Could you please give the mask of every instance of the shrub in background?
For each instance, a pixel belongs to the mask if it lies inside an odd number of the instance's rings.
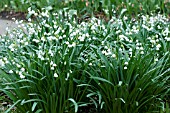
[[[103,18],[104,15],[105,17],[106,18],[111,18],[113,15],[113,8],[117,14],[118,15],[121,11],[121,10],[126,8],[129,15],[130,14],[132,16],[136,16],[139,14],[146,14],[157,13],[159,12],[167,14],[170,13],[169,7],[170,9],[170,3],[165,0],[151,0],[153,1],[147,0],[2,0],[4,1],[0,1],[0,6],[1,10],[9,10],[11,9],[17,11],[27,12],[27,9],[30,7],[41,10],[41,8],[47,7],[51,7],[54,9],[51,11],[55,12],[60,9],[66,8],[71,9],[77,10],[78,14],[77,16],[82,19],[87,18],[88,18],[95,15],[95,16]]]

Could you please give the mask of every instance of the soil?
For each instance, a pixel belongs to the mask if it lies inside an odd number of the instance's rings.
[[[1,13],[0,11],[0,19],[4,19],[11,20],[14,18],[18,20],[26,20],[26,13],[22,12],[6,11],[2,11]]]

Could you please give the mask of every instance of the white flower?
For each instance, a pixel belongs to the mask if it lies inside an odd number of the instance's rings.
[[[26,77],[24,75],[20,75],[21,80],[22,79]]]
[[[56,37],[54,36],[50,36],[46,38],[51,41],[52,40],[56,40]]]
[[[79,36],[78,38],[82,43],[85,39],[85,37],[83,36]]]
[[[156,33],[155,37],[158,38],[158,35]]]
[[[108,49],[108,47],[106,46],[103,47],[106,49]]]
[[[66,65],[66,61],[65,60],[64,65]]]
[[[75,47],[76,45],[75,41],[74,43],[73,41],[72,46]]]
[[[67,81],[69,79],[70,73],[67,73],[67,77],[64,79]]]
[[[8,60],[5,56],[3,59],[3,60],[7,61]]]
[[[24,72],[25,70],[25,68],[21,68],[21,72]]]
[[[140,54],[144,54],[144,51],[141,51]]]
[[[156,40],[151,39],[150,42],[154,44],[156,43]]]
[[[107,53],[105,49],[104,51],[103,49],[102,54],[106,54]]]
[[[22,79],[26,77],[21,73],[23,72],[19,72],[20,78]]]
[[[170,37],[165,37],[165,40],[170,41]]]
[[[128,17],[126,16],[123,17],[124,20],[128,20]]]
[[[122,51],[122,48],[119,48],[119,51]]]
[[[56,77],[57,79],[58,75],[57,73],[56,73],[54,73],[54,77]]]
[[[105,42],[105,41],[100,42],[102,43],[103,46]]]
[[[28,44],[28,42],[25,42],[24,45],[27,46]]]
[[[43,57],[45,53],[41,50],[40,50],[38,51],[37,52],[38,58],[40,58],[42,60],[46,59]]]
[[[140,49],[137,45],[136,48],[138,51]]]
[[[30,27],[29,26],[29,30],[28,28],[29,32],[28,30],[29,34],[34,34],[36,32],[34,28]]]
[[[52,65],[51,70],[54,70],[54,67]]]
[[[35,14],[35,11],[30,9],[32,8],[30,6],[28,9],[28,12],[30,15]]]
[[[90,66],[92,66],[92,63],[89,63]]]
[[[38,43],[41,42],[37,39],[33,39],[34,42]]]
[[[59,27],[55,33],[54,32],[55,35],[59,34],[62,29]],[[57,28],[59,26],[55,25],[54,24],[54,28]]]
[[[9,47],[10,50],[13,51],[14,51],[15,44],[11,44]]]
[[[93,41],[94,40],[98,39],[96,37],[92,37]]]
[[[64,37],[60,36],[59,35],[59,39],[62,39]]]
[[[49,56],[54,56],[54,54],[50,49],[48,53],[51,55]]]
[[[30,17],[28,20],[28,22],[31,22],[32,21]]]
[[[157,29],[161,29],[161,26],[160,25],[156,26],[159,28]]]
[[[63,35],[63,38],[66,38],[66,35]]]
[[[84,34],[87,36],[85,37],[89,37],[89,34],[88,33]]]
[[[150,30],[149,27],[143,24],[142,23],[142,27],[148,30],[149,31]]]
[[[18,64],[16,66],[19,68],[22,66]]]
[[[71,74],[72,72],[72,70],[68,70],[70,71]]]
[[[117,56],[114,54],[113,53],[111,57],[114,58]]]
[[[41,15],[45,17],[49,17],[47,9],[46,11],[41,13]]]
[[[124,68],[126,71],[127,67],[127,66],[125,66]]]
[[[156,50],[159,50],[161,46],[159,43],[156,47]]]
[[[129,41],[128,37],[127,37],[123,35],[119,35],[120,40],[124,40],[125,39],[127,41]]]
[[[139,43],[135,44],[138,46],[141,44]]]
[[[144,50],[144,48],[142,47],[140,47],[140,50]]]
[[[130,48],[129,51],[132,52],[132,48]]]
[[[56,67],[58,65],[54,64],[53,63],[53,67]]]
[[[0,60],[0,67],[4,67],[5,66],[5,62],[1,59]]]
[[[54,64],[52,60],[50,63],[50,65],[53,65]]]
[[[9,73],[12,74],[13,72],[13,70],[10,70]]]
[[[96,26],[92,25],[91,28],[91,30],[95,30],[96,28]]]
[[[118,86],[121,86],[123,82],[121,81],[119,81]]]
[[[123,63],[126,65],[128,65],[128,62]]]
[[[156,39],[156,42],[159,42],[159,39]]]
[[[158,60],[158,58],[154,59],[155,62],[159,61]]]
[[[68,45],[69,45],[69,42],[68,41],[64,42]]]

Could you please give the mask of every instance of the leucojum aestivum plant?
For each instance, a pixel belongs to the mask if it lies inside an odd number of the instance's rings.
[[[15,107],[16,112],[57,113],[67,113],[83,112],[83,106],[90,106],[91,109],[94,108],[96,112],[117,113],[136,113],[165,111],[164,110],[165,101],[169,94],[170,60],[170,31],[169,22],[167,18],[159,14],[151,16],[147,15],[139,15],[142,20],[129,19],[126,15],[121,17],[113,16],[111,20],[107,23],[96,18],[93,18],[86,22],[82,22],[78,24],[73,17],[65,12],[68,17],[68,19],[61,18],[62,13],[55,13],[51,14],[46,10],[39,14],[34,12],[30,7],[28,12],[34,14],[39,18],[37,23],[32,23],[22,24],[20,21],[20,26],[26,30],[16,29],[4,36],[0,36],[0,63],[1,89],[11,100],[13,104],[6,112],[8,112]]]

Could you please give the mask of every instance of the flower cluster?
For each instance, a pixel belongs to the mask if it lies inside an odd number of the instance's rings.
[[[157,62],[161,54],[165,54],[160,50],[167,51],[169,49],[163,50],[166,46],[167,49],[170,45],[170,30],[169,23],[167,18],[159,14],[155,16],[142,15],[141,21],[133,19],[128,19],[126,16],[121,19],[121,18],[114,17],[106,24],[102,21],[96,18],[93,18],[89,21],[80,23],[79,25],[74,22],[73,23],[66,20],[63,20],[58,17],[59,14],[52,15],[46,10],[40,14],[38,14],[30,8],[28,10],[29,14],[34,14],[35,16],[39,16],[41,21],[38,24],[29,22],[30,23],[24,24],[21,22],[16,22],[22,24],[22,29],[16,29],[9,33],[10,35],[0,37],[0,43],[3,47],[0,51],[1,56],[0,59],[0,68],[4,67],[8,68],[7,65],[12,65],[17,69],[6,69],[11,73],[16,72],[21,78],[25,78],[25,69],[19,66],[17,59],[23,56],[23,58],[20,62],[24,67],[26,59],[34,58],[34,59],[42,61],[53,73],[54,77],[60,76],[57,74],[60,66],[72,65],[67,62],[73,59],[77,62],[80,57],[87,59],[92,58],[84,61],[90,61],[89,65],[93,65],[93,59],[97,59],[97,55],[95,55],[93,49],[94,47],[109,59],[118,59],[118,57],[122,57],[119,59],[123,59],[124,64],[124,69],[127,69],[130,58],[134,57],[138,54],[147,54],[147,52],[153,51],[158,55],[155,58]],[[56,18],[52,20],[48,17],[55,16]],[[71,58],[72,54],[76,54],[75,58]],[[12,59],[13,63],[10,62]],[[79,53],[81,50],[81,54]],[[12,57],[10,56],[12,53]]]

